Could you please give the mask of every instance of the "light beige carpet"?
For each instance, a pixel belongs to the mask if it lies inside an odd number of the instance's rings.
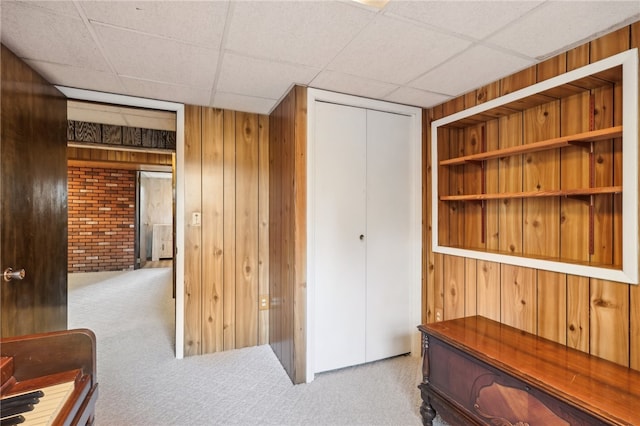
[[[69,328],[88,327],[97,334],[99,396],[96,411],[98,425],[394,425],[420,425],[418,384],[420,379],[420,360],[415,357],[404,356],[318,375],[312,383],[293,386],[269,346],[259,346],[176,360],[173,354],[174,302],[171,296],[171,269],[161,268],[126,272],[73,274],[69,276]]]

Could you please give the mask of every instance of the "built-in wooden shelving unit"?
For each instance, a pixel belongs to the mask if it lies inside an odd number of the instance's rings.
[[[638,283],[638,112],[638,52],[633,49],[436,120],[431,125],[431,157],[437,166],[432,175],[432,222],[438,226],[433,233],[432,246],[435,252],[622,282]],[[506,233],[524,232],[528,225],[529,233],[521,238],[535,241],[513,253],[504,253],[505,247],[486,245],[487,238]],[[607,124],[598,115],[596,93],[616,93],[616,108],[622,118]],[[594,241],[602,241],[602,235],[615,232],[616,248],[621,254],[603,263],[602,256],[595,255]],[[511,133],[499,134],[498,120],[523,120],[529,119],[526,129],[513,133],[519,141],[510,144]],[[572,260],[554,247],[573,242],[574,232],[577,240],[588,238],[588,244],[579,242],[582,255]],[[507,215],[507,209],[492,202],[511,199],[534,200],[515,205],[519,222],[498,214]],[[537,239],[541,234],[558,241],[549,251],[539,250]],[[542,124],[548,117],[534,115],[548,108],[552,111],[548,127]],[[564,226],[566,221],[576,220],[578,214],[579,227]],[[558,137],[544,138],[582,129],[590,130]],[[583,200],[587,205],[575,205],[571,199]],[[561,201],[534,201],[554,197]],[[537,177],[525,180],[527,172]],[[556,235],[566,229],[561,238]],[[500,147],[486,150],[485,146]],[[509,222],[501,229],[500,223]]]

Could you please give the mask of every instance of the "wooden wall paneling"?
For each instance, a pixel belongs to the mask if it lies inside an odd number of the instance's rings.
[[[281,320],[281,305],[279,301],[281,277],[282,253],[281,254],[282,229],[281,208],[282,204],[281,157],[280,153],[282,144],[280,136],[282,121],[280,117],[283,104],[279,104],[272,112],[269,117],[269,203],[269,303],[270,307],[269,318],[269,344],[277,358],[281,359],[280,335],[282,331]]]
[[[258,292],[260,296],[260,303],[262,303],[262,298],[266,298],[267,302],[267,308],[260,306],[258,316],[258,345],[269,344],[269,228],[269,117],[265,115],[259,115],[258,153],[258,241]]]
[[[566,344],[567,304],[567,275],[549,271],[539,270],[537,280],[537,333],[538,335],[562,344]]]
[[[589,199],[566,197],[560,200],[560,258],[578,261],[589,261],[589,209]],[[560,188],[565,189],[586,188],[590,187],[590,162],[589,147],[577,146],[562,148],[560,155]],[[584,92],[562,100],[560,108],[562,112],[560,122],[561,136],[570,135],[590,131],[590,92]]]
[[[498,201],[498,250],[509,253],[518,254],[523,253],[523,199],[505,199]],[[518,192],[523,190],[523,178],[522,155],[510,156],[499,159],[498,170],[498,184],[500,193],[511,192]],[[499,118],[499,148],[522,145],[523,120],[521,112]]]
[[[570,50],[566,53],[567,57],[567,71],[571,71],[586,65],[590,63],[589,59],[590,57],[590,45],[587,43]]]
[[[434,268],[434,278],[433,301],[432,299],[434,321],[442,321],[444,318],[444,308],[445,304],[444,297],[445,280],[444,275],[444,262],[447,255],[438,253],[435,255]]]
[[[448,202],[449,212],[449,221],[448,244],[455,245],[463,244],[465,237],[465,215],[466,203],[462,202]],[[447,167],[449,170],[449,186],[448,193],[453,195],[458,194],[462,194],[464,190],[464,165]],[[454,158],[464,155],[464,134],[463,130],[457,129],[451,129],[449,132],[449,158]]]
[[[258,253],[258,170],[259,160],[258,156],[259,140],[258,115],[236,112],[236,287],[236,348],[258,345]]]
[[[478,261],[475,259],[467,258],[463,258],[465,263],[464,280],[464,316],[472,316],[477,314],[477,269]]]
[[[202,225],[202,353],[210,353],[224,350],[223,340],[224,260],[224,180],[223,112],[221,109],[207,108],[202,107],[202,115]]]
[[[444,320],[459,318],[465,316],[465,258],[457,256],[445,255],[443,263],[444,299]]]
[[[567,70],[567,53],[562,53],[540,63],[536,65],[537,71],[536,77],[537,83],[559,75],[565,73]]]
[[[506,77],[500,80],[500,96],[502,96],[532,85],[536,83],[536,67],[532,66],[521,71]]]
[[[294,383],[301,383],[306,381],[306,301],[307,275],[306,264],[307,242],[306,238],[307,226],[306,216],[307,210],[307,142],[306,138],[307,132],[307,89],[300,86],[295,86],[296,100],[294,116],[295,120],[295,155],[294,164],[295,170],[294,199],[294,208],[295,214],[294,223],[295,241],[294,245],[295,261],[295,285],[293,297],[294,333],[293,339],[294,347]]]
[[[101,128],[100,124],[94,123],[82,122],[76,121],[74,124],[74,140],[84,142],[92,142],[97,143],[102,141],[102,135]]]
[[[193,212],[201,212],[201,108],[194,106],[185,106],[185,146],[184,153],[185,183],[185,239],[184,268],[185,272],[184,289],[184,321],[185,325],[184,336],[184,356],[197,355],[202,353],[201,341],[202,325],[201,321],[202,317],[201,262],[201,227],[192,225],[191,221]]]
[[[559,254],[559,228],[560,221],[559,200],[555,197],[544,197],[542,198],[528,198],[523,201],[523,244],[524,254],[531,256],[537,255],[556,258]],[[523,181],[523,191],[529,191],[558,189],[560,185],[560,160],[559,149],[524,154]],[[552,102],[525,110],[523,118],[524,144],[548,139],[559,136],[559,102]]]
[[[485,248],[486,240],[483,234],[483,203],[468,202],[463,204],[464,212],[462,219],[464,222],[464,228],[463,243],[465,247],[478,248]],[[465,128],[462,134],[460,155],[468,155],[478,153],[485,151],[485,127],[483,123],[475,126]],[[483,192],[483,164],[479,162],[475,163],[468,163],[462,166],[462,193],[467,194],[478,194]]]
[[[630,298],[629,285],[625,284],[595,279],[591,278],[591,290],[590,303],[591,308],[590,323],[590,354],[597,356],[625,366],[629,366]]]
[[[438,196],[445,195],[451,195],[450,191],[451,167],[440,167],[438,164],[439,161],[450,158],[449,152],[450,138],[451,131],[448,129],[438,129],[438,153],[443,153],[440,159],[434,159],[434,173],[438,173]],[[438,217],[438,222],[437,231],[439,244],[451,245],[450,230],[451,215],[455,208],[455,203],[443,201],[438,201],[439,205],[438,212],[442,212]]]
[[[567,293],[566,297],[567,307],[566,330],[566,342],[567,346],[589,353],[590,322],[589,324],[590,308],[590,285],[588,277],[572,275],[567,275]]]
[[[118,126],[102,124],[102,142],[106,144],[117,145],[122,145],[122,126]]]
[[[594,251],[590,258],[591,262],[610,265],[614,263],[614,249],[616,242],[622,242],[621,215],[618,223],[614,228],[614,195],[602,195],[594,198],[594,227],[593,231]],[[602,141],[594,145],[594,186],[614,186],[614,156],[617,156],[617,161],[621,168],[621,137],[615,140]],[[607,86],[593,90],[594,106],[594,129],[600,129],[614,126],[614,111],[621,108],[614,108],[614,87]],[[620,196],[616,197],[621,200]]]
[[[236,238],[236,112],[224,110],[223,115],[223,135],[224,153],[223,157],[224,171],[224,219],[223,240],[224,238],[223,259],[224,278],[223,289],[224,298],[223,307],[223,345],[225,350],[236,348]]]
[[[531,268],[527,268],[511,265],[501,264],[501,322],[531,333],[537,334],[537,311],[536,270]]]
[[[122,140],[123,145],[142,147],[142,132],[140,128],[123,127]]]
[[[630,285],[630,354],[629,367],[636,370],[640,370],[640,285]]]
[[[476,296],[477,305],[476,310],[477,314],[497,321],[501,320],[500,316],[501,312],[501,266],[499,263],[484,261],[478,261],[476,279],[477,277]]]
[[[489,250],[499,250],[499,239],[500,235],[499,216],[500,200],[486,200],[484,204],[485,219],[484,224],[484,247]],[[499,169],[500,159],[492,159],[486,161],[484,167],[484,181],[486,193],[499,193],[500,190],[499,185],[500,180]],[[500,144],[499,131],[499,121],[497,119],[486,122],[485,126],[486,138],[486,151],[498,149]]]

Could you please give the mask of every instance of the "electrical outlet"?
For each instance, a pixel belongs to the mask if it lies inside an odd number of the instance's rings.
[[[266,295],[261,295],[259,298],[259,310],[268,310],[269,308],[269,297]]]

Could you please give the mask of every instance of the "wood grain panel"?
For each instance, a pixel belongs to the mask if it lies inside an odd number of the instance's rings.
[[[444,286],[444,320],[459,318],[464,317],[465,313],[465,258],[457,256],[452,256],[446,255],[443,262]]]
[[[306,304],[307,272],[306,268],[307,262],[307,242],[306,238],[307,226],[306,218],[307,210],[307,171],[306,167],[307,161],[307,142],[306,138],[307,132],[307,89],[297,85],[294,89],[296,94],[294,130],[295,128],[294,143],[295,148],[294,169],[295,182],[294,187],[294,244],[295,264],[293,298],[293,315],[294,333],[293,337],[294,365],[294,383],[302,383],[306,378],[306,347],[307,343],[306,336]]]
[[[223,345],[225,350],[235,348],[236,314],[236,143],[235,139],[236,133],[236,117],[234,112],[225,110],[223,114],[223,122],[224,154],[223,158],[224,176],[224,212],[223,216],[224,224],[223,236],[224,240],[223,247],[224,258],[223,263],[224,275],[223,292],[225,296],[223,303],[223,317],[224,321],[223,332]]]
[[[589,335],[590,325],[589,321],[590,303],[589,299],[590,293],[589,278],[572,275],[567,275],[567,319],[566,326],[567,346],[580,350],[584,352],[589,352]]]
[[[483,203],[464,203],[465,212],[462,218],[464,222],[464,246],[472,248],[485,248],[485,239],[483,235]],[[462,166],[462,194],[474,194],[483,193],[483,165],[480,163],[469,163]],[[479,125],[466,128],[463,133],[462,144],[462,155],[470,155],[485,151],[485,125]]]
[[[258,341],[258,206],[258,172],[259,160],[258,156],[259,144],[258,138],[259,132],[258,115],[236,112],[236,212],[236,326],[235,347],[239,348],[257,345]]]
[[[258,291],[261,300],[264,297],[267,301],[267,310],[259,305],[258,324],[258,345],[269,344],[269,312],[268,308],[269,300],[269,120],[268,116],[260,115],[259,120],[258,153],[258,264]]]
[[[591,289],[590,304],[591,308],[590,323],[590,353],[597,356],[625,366],[629,366],[629,296],[629,285],[595,279],[591,279]]]
[[[519,255],[523,250],[523,201],[518,199],[499,200],[498,221],[498,250]],[[518,192],[523,190],[522,155],[505,157],[499,160],[498,179],[499,192]],[[499,147],[504,148],[522,145],[522,114],[518,113],[499,118]]]
[[[191,106],[185,106],[185,138],[184,157],[185,179],[185,234],[184,297],[184,320],[185,324],[184,337],[184,356],[197,355],[202,353],[202,295],[201,272],[201,227],[191,225],[192,214],[201,212],[201,123],[201,107]]]
[[[434,228],[432,225],[432,205],[430,201],[430,190],[434,169],[433,160],[431,154],[431,133],[428,131],[422,131],[422,148],[423,162],[424,166],[422,172],[422,208],[424,213],[423,228],[423,242],[431,242],[433,237]],[[434,282],[435,278],[435,253],[433,252],[431,244],[423,244],[422,267],[422,308],[421,323],[428,323],[434,321],[434,286],[429,284]],[[428,130],[434,115],[430,110],[423,109],[422,118],[422,122],[426,124]],[[437,166],[435,171],[437,174]]]
[[[488,200],[484,202],[485,216],[485,224],[484,237],[486,250],[499,250],[500,246],[500,239],[499,212],[501,200]],[[497,193],[500,191],[499,184],[500,180],[499,165],[499,159],[486,160],[484,169],[485,173],[484,177],[485,193]],[[499,120],[489,120],[485,125],[486,137],[486,151],[495,150],[499,149],[500,145],[499,130]]]
[[[477,314],[500,322],[501,307],[501,269],[500,264],[486,261],[478,261],[477,272],[477,285],[476,289],[477,293],[476,297],[477,303]]]
[[[477,267],[478,261],[475,259],[463,258],[465,262],[464,281],[464,316],[469,316],[476,315],[477,307]]]
[[[526,255],[554,257],[559,256],[559,225],[560,219],[559,200],[554,197],[544,199],[530,198],[523,200],[523,250]],[[541,152],[530,153],[524,154],[523,181],[523,191],[529,191],[547,190],[559,188],[560,168],[559,149]],[[524,144],[548,139],[559,136],[559,102],[552,102],[525,111],[523,121],[524,134],[523,139]]]
[[[640,370],[640,286],[631,286],[631,300],[630,343],[631,347],[630,358],[630,367],[637,370]],[[640,21],[639,21],[631,25],[631,48],[640,48]],[[640,86],[639,88],[638,99],[640,99]],[[638,119],[640,123],[640,110],[639,112]],[[638,164],[640,164],[640,157],[638,160]],[[640,234],[637,239],[640,241]]]
[[[224,173],[223,110],[202,107],[202,243],[202,353],[209,353],[224,350],[223,340],[224,262]]]
[[[588,201],[567,197],[560,200],[560,258],[585,262],[589,260],[589,217],[590,209]],[[575,146],[562,148],[560,166],[560,189],[588,188],[591,186],[590,171],[590,157],[588,147]],[[561,136],[570,135],[590,131],[590,95],[587,91],[582,93],[563,99],[561,103]]]
[[[614,195],[602,195],[594,198],[594,217],[593,242],[594,250],[590,257],[591,262],[609,265],[615,265],[613,255],[615,242],[622,239],[621,221],[614,229]],[[621,138],[616,140],[604,141],[594,144],[593,163],[594,175],[593,180],[594,186],[605,186],[614,185],[614,174],[610,172],[614,169],[614,157],[617,151],[617,160],[621,165]],[[603,87],[592,91],[594,106],[594,129],[600,129],[614,126],[614,87]]]
[[[536,270],[534,269],[502,264],[501,277],[501,322],[531,333],[536,334],[537,330],[537,314],[536,307],[537,303],[536,282]]]
[[[538,335],[562,344],[566,344],[567,302],[567,278],[566,274],[540,270],[539,269],[537,281],[537,333]]]
[[[75,122],[74,125],[74,140],[84,142],[101,142],[102,138],[101,126],[97,123]]]

